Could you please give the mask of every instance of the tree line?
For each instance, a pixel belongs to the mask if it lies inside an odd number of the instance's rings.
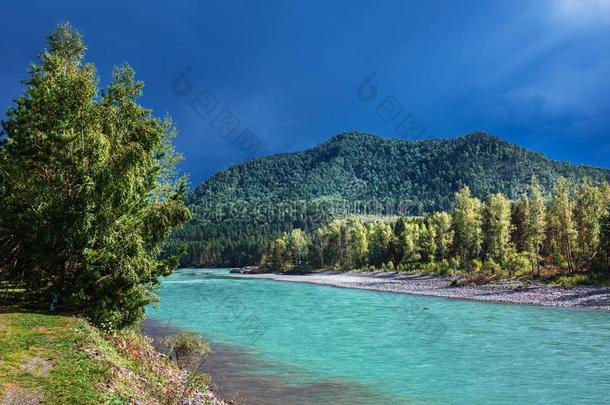
[[[308,267],[343,269],[375,269],[405,271],[424,271],[445,274],[451,272],[512,277],[530,275],[535,277],[562,274],[586,273],[590,279],[597,275],[607,275],[610,271],[610,187],[607,182],[596,186],[587,178],[577,184],[559,176],[550,193],[546,194],[536,178],[532,177],[530,184],[520,198],[511,200],[501,193],[490,194],[484,201],[472,196],[469,187],[464,187],[456,192],[453,211],[439,211],[416,217],[399,217],[394,220],[383,219],[368,221],[358,216],[334,220],[308,234],[300,229],[294,229],[269,243],[261,261],[264,266],[286,270]]]
[[[259,262],[268,242],[297,227],[309,234],[332,220],[354,215],[402,216],[407,215],[423,215],[436,211],[453,209],[455,192],[468,185],[473,196],[483,199],[492,193],[501,192],[510,199],[517,200],[534,174],[545,191],[550,191],[559,175],[577,184],[588,176],[595,185],[610,180],[610,170],[555,161],[488,134],[478,133],[452,139],[412,141],[383,138],[360,132],[338,134],[309,150],[265,157],[237,164],[218,173],[195,188],[186,198],[195,219],[174,234],[169,244],[176,251],[180,245],[186,245],[186,254],[181,260],[181,266],[223,267],[252,265]]]

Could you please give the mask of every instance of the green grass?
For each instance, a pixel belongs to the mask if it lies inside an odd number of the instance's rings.
[[[20,305],[0,307],[0,404],[26,404],[33,403],[56,404],[125,404],[130,403],[153,404],[176,404],[198,390],[207,390],[207,375],[187,374],[184,380],[186,370],[180,370],[177,365],[161,355],[153,348],[149,340],[133,329],[110,334],[101,332],[81,318],[63,315],[56,315],[41,311],[26,310]]]
[[[85,319],[69,314],[53,314],[40,308],[40,304],[23,290],[7,283],[0,283],[0,404],[114,404],[140,403],[145,404],[176,404],[199,391],[207,390],[207,376],[178,369],[178,365],[158,353],[147,338],[143,337],[136,328],[113,333],[104,333],[88,323]]]
[[[16,397],[23,396],[42,399],[47,403],[68,403],[73,404],[106,403],[110,402],[121,403],[116,395],[95,388],[104,378],[111,366],[110,362],[92,358],[83,351],[84,347],[95,345],[96,335],[91,327],[82,319],[37,313],[14,311],[0,314],[0,398],[12,396]]]

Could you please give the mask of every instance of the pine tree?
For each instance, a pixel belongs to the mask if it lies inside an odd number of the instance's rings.
[[[392,240],[390,248],[392,259],[395,263],[400,263],[403,261],[404,253],[404,243],[400,241],[401,236],[406,228],[408,222],[408,218],[404,217],[400,217],[396,219],[393,228],[393,233],[395,236]]]
[[[324,267],[325,263],[325,257],[328,240],[327,239],[327,235],[324,228],[318,228],[314,233],[312,239],[310,253],[311,258],[310,260],[313,265],[317,266]]]
[[[2,123],[5,140],[0,152],[0,200],[3,212],[0,218],[0,254],[6,270],[3,275],[12,282],[21,284],[45,300],[58,299],[61,307],[83,312],[96,324],[106,327],[121,327],[132,324],[144,316],[144,306],[154,301],[159,277],[167,275],[178,265],[178,256],[162,256],[162,243],[175,227],[188,221],[190,214],[182,200],[184,181],[177,178],[173,169],[179,157],[173,150],[171,141],[175,131],[170,121],[157,119],[137,102],[142,93],[143,84],[135,80],[133,69],[125,65],[116,68],[106,91],[98,92],[98,79],[93,65],[84,62],[85,47],[80,34],[68,24],[62,24],[48,38],[48,50],[39,55],[39,62],[31,67],[31,77],[24,82],[25,92],[7,112],[7,119]]]
[[[526,252],[526,231],[525,227],[527,212],[527,206],[528,202],[527,196],[522,196],[519,200],[513,203],[511,209],[511,222],[512,226],[511,239],[513,244],[518,252]]]
[[[603,197],[605,208],[606,206],[605,212],[602,218],[600,227],[601,237],[600,246],[604,256],[603,264],[606,272],[610,272],[610,185],[608,182],[604,182],[600,188]]]
[[[606,272],[610,272],[610,203],[606,203],[606,210],[605,214],[602,218],[600,228],[600,247],[603,252],[604,256],[604,264]]]
[[[327,264],[334,266],[343,266],[345,263],[347,255],[347,242],[346,238],[347,234],[344,221],[338,220],[334,220],[326,226],[325,230],[327,242],[325,252],[325,260]]]
[[[418,242],[419,252],[422,260],[429,263],[434,262],[435,258],[435,253],[437,249],[436,243],[437,235],[437,231],[435,226],[428,221],[424,221],[426,222],[420,226],[420,229]]]

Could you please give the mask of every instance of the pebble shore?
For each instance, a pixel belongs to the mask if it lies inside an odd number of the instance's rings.
[[[415,275],[407,275],[390,272],[367,273],[361,272],[323,272],[303,275],[292,275],[272,273],[254,274],[231,274],[235,277],[259,278],[280,281],[301,282],[347,288],[355,288],[399,293],[491,302],[560,307],[583,308],[606,311],[610,311],[610,288],[582,286],[567,288],[542,284],[523,285],[518,283],[510,283],[455,287],[451,286],[452,278]]]

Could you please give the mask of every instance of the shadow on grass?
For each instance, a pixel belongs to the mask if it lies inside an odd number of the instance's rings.
[[[31,313],[49,315],[63,315],[67,316],[76,315],[73,311],[67,311],[59,309],[53,312],[50,311],[50,303],[38,294],[28,292],[26,289],[7,282],[0,282],[0,313],[4,314],[9,313]]]

